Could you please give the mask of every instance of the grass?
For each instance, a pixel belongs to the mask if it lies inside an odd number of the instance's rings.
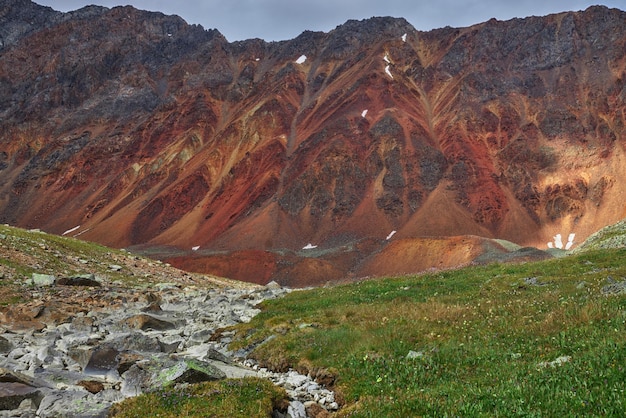
[[[128,399],[112,408],[109,415],[117,418],[152,417],[172,418],[193,417],[203,418],[209,417],[256,418],[269,417],[274,409],[283,408],[288,404],[287,396],[284,390],[280,389],[267,380],[254,378],[235,379],[169,388]]]
[[[264,365],[283,370],[292,367],[303,371],[332,370],[336,377],[336,387],[346,404],[338,416],[370,417],[443,416],[553,416],[626,415],[626,295],[603,295],[601,289],[612,280],[626,280],[626,249],[601,251],[536,263],[493,265],[416,276],[359,282],[355,284],[295,292],[282,299],[264,302],[262,312],[249,323],[236,327],[237,337],[232,348],[258,345],[251,355]],[[567,359],[562,364],[552,363],[559,358]],[[411,351],[415,358],[406,358]],[[275,337],[263,343],[271,334]]]

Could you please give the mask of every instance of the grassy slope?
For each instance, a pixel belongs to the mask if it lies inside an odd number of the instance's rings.
[[[514,265],[492,265],[411,277],[395,278],[292,293],[283,299],[266,302],[262,313],[249,324],[239,328],[239,346],[255,344],[273,334],[277,337],[257,347],[253,355],[263,363],[276,368],[293,367],[311,370],[322,368],[332,370],[337,376],[336,386],[345,397],[346,406],[338,416],[516,416],[626,415],[626,295],[603,295],[601,289],[613,280],[626,280],[626,249],[595,252],[542,262]],[[568,355],[571,360],[559,365],[543,365]],[[415,359],[406,359],[410,350],[418,353]]]

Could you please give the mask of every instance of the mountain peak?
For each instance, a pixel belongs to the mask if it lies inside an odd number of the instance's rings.
[[[315,281],[370,274],[390,265],[372,254],[383,254],[400,268],[414,268],[401,259],[411,247],[444,257],[438,267],[472,260],[474,249],[492,245],[476,236],[544,247],[557,234],[582,238],[626,215],[622,197],[626,192],[624,113],[626,109],[626,20],[620,12],[604,8],[418,33],[404,18],[381,17],[348,21],[327,33],[306,31],[293,40],[269,43],[256,39],[229,44],[220,33],[185,23],[181,18],[127,7],[86,9],[64,15],[26,2],[25,17],[13,6],[2,17],[14,33],[11,47],[0,52],[0,222],[58,233],[66,231],[109,245],[147,248],[181,266],[246,280]],[[465,255],[446,249],[450,243],[465,243]],[[39,16],[42,25],[30,25],[28,15]]]

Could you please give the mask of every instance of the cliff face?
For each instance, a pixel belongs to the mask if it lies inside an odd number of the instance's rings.
[[[544,247],[556,233],[575,233],[578,242],[593,232],[626,216],[626,160],[626,12],[594,6],[583,12],[484,23],[472,27],[419,32],[402,19],[382,18],[347,22],[328,33],[305,32],[291,41],[269,43],[259,40],[230,43],[218,32],[187,24],[178,17],[140,11],[130,7],[91,7],[64,14],[24,1],[0,1],[0,222],[61,233],[80,225],[72,234],[113,246],[175,247],[187,250],[199,245],[200,251],[183,255],[173,249],[176,263],[257,282],[279,277],[285,284],[341,278],[351,271],[367,275],[358,265],[373,252],[380,251],[392,230],[400,240],[432,236],[477,235]],[[316,256],[296,252],[308,243],[318,245]]]

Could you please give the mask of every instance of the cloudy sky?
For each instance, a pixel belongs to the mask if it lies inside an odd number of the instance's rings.
[[[217,29],[230,41],[234,41],[252,38],[261,38],[268,41],[292,39],[305,30],[328,31],[350,19],[362,19],[374,16],[385,16],[404,17],[418,30],[428,30],[445,26],[462,27],[485,21],[493,17],[503,21],[515,17],[538,16],[559,12],[583,10],[595,3],[626,10],[626,0],[407,0],[33,0],[37,3],[65,12],[78,9],[89,4],[96,4],[108,7],[130,4],[140,9],[179,15],[189,23],[200,24],[206,29]]]

